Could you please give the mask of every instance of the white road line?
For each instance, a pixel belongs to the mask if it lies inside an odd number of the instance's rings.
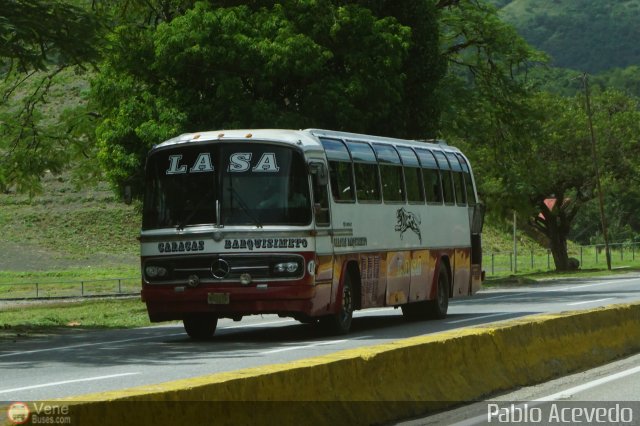
[[[541,292],[566,291],[576,289],[581,289],[589,287],[616,284],[629,281],[638,281],[640,278],[630,278],[628,279],[614,280],[594,283],[590,284],[586,284],[571,286],[559,289],[549,289],[541,290]]]
[[[88,343],[72,345],[49,348],[38,349],[18,352],[13,352],[4,354],[0,354],[0,358],[15,356],[30,355],[30,354],[53,351],[70,349],[93,346],[112,344],[117,343],[121,343],[144,340],[177,336],[185,334],[183,333],[176,333],[172,334],[157,336],[151,336],[127,339]]]
[[[533,401],[538,402],[553,401],[561,399],[569,399],[572,395],[591,388],[631,375],[636,374],[640,372],[640,366],[638,366],[627,370],[604,377],[578,386],[538,399]]]
[[[34,389],[53,386],[82,382],[101,380],[134,375],[141,374],[140,372],[133,372],[129,373],[123,373],[111,375],[103,376],[99,376],[80,379],[71,380],[55,382],[48,383],[37,385],[28,386],[17,388],[10,389],[0,390],[0,394],[2,394],[14,392]]]
[[[533,400],[526,405],[532,406],[541,405],[534,403],[539,403],[560,400],[567,400],[573,395],[582,391],[640,372],[640,366],[639,366],[589,382],[540,398]],[[469,426],[481,424],[485,424],[492,421],[489,418],[489,413],[460,421],[451,426]],[[520,409],[525,406],[525,402],[511,405],[510,412],[513,413],[516,409]],[[493,401],[489,400],[488,402],[495,402],[499,403],[502,401]]]
[[[232,329],[241,328],[260,327],[266,325],[280,324],[281,323],[295,322],[295,320],[293,319],[287,319],[283,320],[279,320],[267,322],[258,323],[250,324],[237,325],[224,327],[220,327],[220,330]]]
[[[266,351],[259,352],[259,354],[263,355],[282,352],[300,349],[309,348],[317,346],[330,345],[345,342],[349,339],[341,339],[343,340],[324,341],[320,342],[316,342],[305,345],[292,346],[283,348]]]
[[[488,318],[500,316],[511,315],[515,314],[512,312],[504,312],[502,313],[498,313],[480,316],[464,319],[452,321],[447,321],[444,323],[449,324],[454,324],[473,321]]]
[[[569,303],[566,305],[571,306],[580,305],[584,304],[595,303],[613,299],[611,296],[610,298],[606,298],[593,300],[577,302]]]
[[[579,285],[559,288],[543,289],[538,290],[529,286],[528,289],[534,289],[534,291],[525,292],[523,291],[511,292],[507,294],[503,294],[496,296],[491,296],[487,295],[486,297],[471,299],[468,301],[473,302],[481,302],[486,300],[490,300],[513,297],[519,297],[523,295],[531,295],[537,293],[557,292],[564,291],[569,291],[577,289],[582,289],[590,287],[615,284],[630,281],[638,281],[640,278],[628,278],[630,279],[615,280]],[[479,293],[483,295],[488,293]]]

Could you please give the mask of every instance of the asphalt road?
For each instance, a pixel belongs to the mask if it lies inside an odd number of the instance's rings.
[[[640,425],[640,355],[635,355],[602,366],[546,382],[538,385],[526,387],[478,402],[434,415],[395,423],[398,426],[452,425],[460,426],[469,426],[495,424],[576,424],[581,423],[590,424],[599,423],[603,424]]]
[[[351,334],[344,336],[326,336],[314,326],[301,324],[291,319],[268,316],[246,317],[240,322],[221,320],[213,340],[205,342],[192,342],[179,324],[174,324],[125,330],[71,330],[62,334],[22,340],[0,347],[0,401],[35,401],[125,388],[269,364],[279,363],[332,353],[340,350],[385,343],[399,339],[543,313],[588,309],[604,305],[640,301],[640,274],[631,275],[585,280],[569,279],[526,287],[487,289],[472,297],[450,300],[448,318],[439,321],[405,322],[399,309],[387,308],[356,312]]]

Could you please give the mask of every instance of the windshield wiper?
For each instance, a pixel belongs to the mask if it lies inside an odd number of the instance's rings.
[[[239,193],[231,186],[227,188],[231,194],[233,201],[233,197],[234,197],[242,209],[245,214],[253,221],[257,228],[261,228],[263,227],[260,221],[253,216],[250,212],[250,210],[244,201]],[[234,203],[231,203],[231,207],[232,205]]]
[[[189,215],[181,221],[179,221],[176,227],[177,230],[183,230],[188,223],[195,215],[205,203],[214,192],[216,190],[211,190],[206,193],[204,197],[197,203]],[[219,222],[219,218],[217,216],[215,219],[217,224]]]

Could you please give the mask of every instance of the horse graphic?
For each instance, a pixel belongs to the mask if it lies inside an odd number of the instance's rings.
[[[399,209],[398,209],[396,213],[397,223],[395,227],[395,231],[400,231],[400,238],[403,239],[403,233],[409,229],[410,229],[417,234],[419,239],[420,243],[422,242],[421,237],[420,227],[421,221],[419,217],[414,213],[407,211],[404,207]]]

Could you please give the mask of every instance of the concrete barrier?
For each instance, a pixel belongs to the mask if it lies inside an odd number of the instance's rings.
[[[629,304],[583,311],[537,316],[401,340],[386,344],[339,352],[329,355],[287,363],[127,389],[58,400],[50,403],[68,406],[73,424],[138,425],[222,424],[313,424],[322,425],[357,424],[370,425],[423,414],[487,396],[496,392],[544,381],[563,374],[591,367],[640,350],[640,304]]]

